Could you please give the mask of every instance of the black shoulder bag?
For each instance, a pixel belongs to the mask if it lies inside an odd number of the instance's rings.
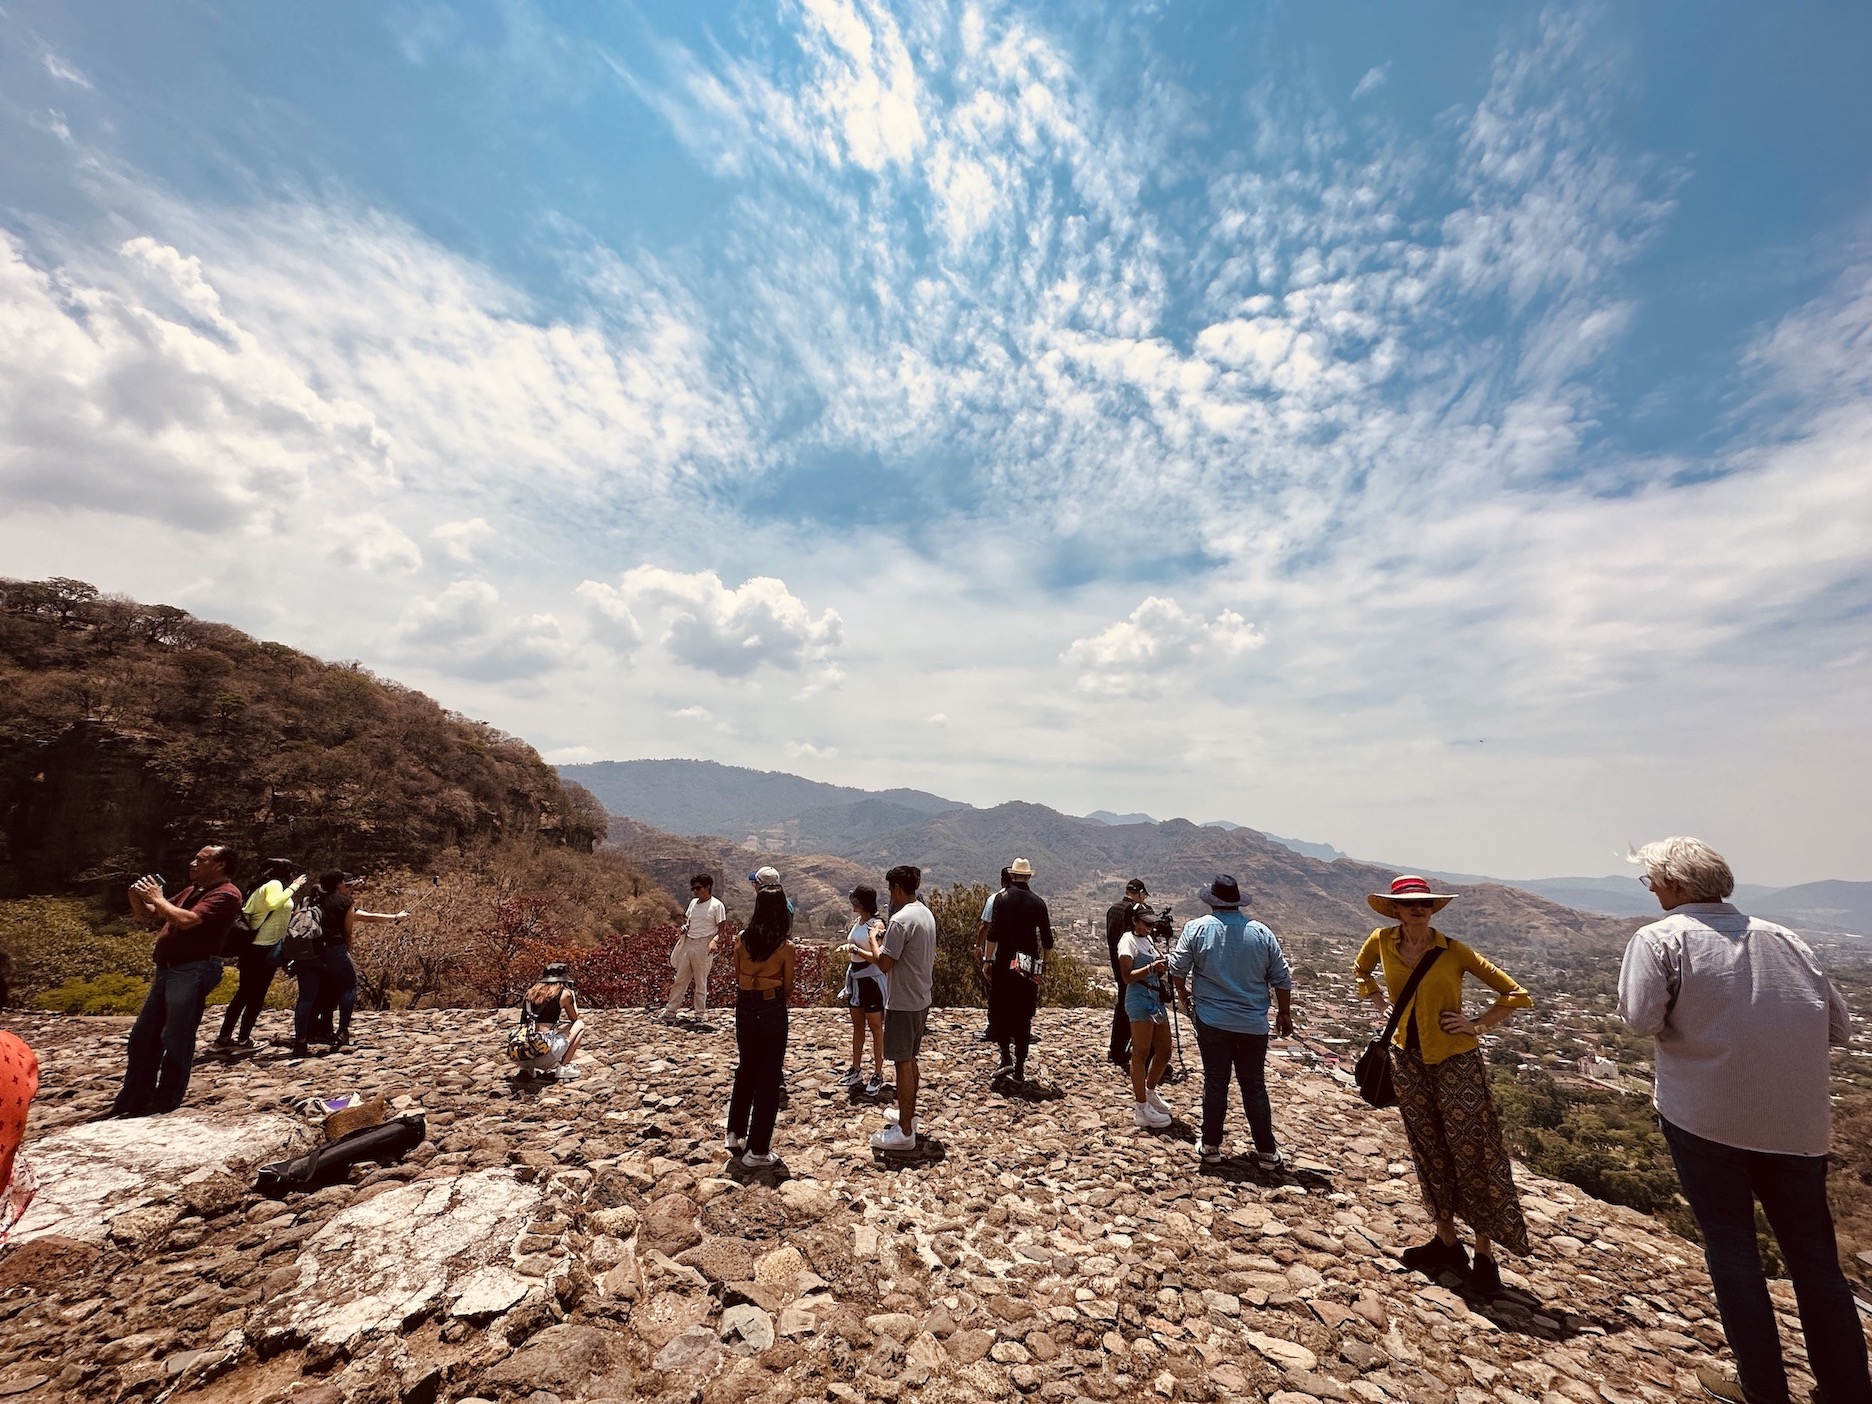
[[[1445,948],[1439,946],[1430,948],[1417,963],[1393,1007],[1383,1032],[1369,1042],[1357,1063],[1354,1076],[1360,1095],[1371,1106],[1379,1108],[1394,1106],[1397,1102],[1387,1049],[1423,978]]]

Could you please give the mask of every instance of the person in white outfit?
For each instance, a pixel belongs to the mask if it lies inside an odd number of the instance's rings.
[[[702,1019],[706,1009],[708,975],[713,956],[719,943],[726,938],[727,916],[724,904],[713,895],[713,879],[708,874],[697,874],[691,880],[692,899],[687,908],[684,929],[671,953],[670,962],[674,972],[671,993],[662,1013],[664,1021],[674,1021],[692,986],[695,1018]]]

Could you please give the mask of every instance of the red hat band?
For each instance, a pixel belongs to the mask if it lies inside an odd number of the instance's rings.
[[[1418,895],[1429,895],[1431,890],[1426,880],[1418,876],[1400,876],[1390,883],[1389,895],[1395,898]]]

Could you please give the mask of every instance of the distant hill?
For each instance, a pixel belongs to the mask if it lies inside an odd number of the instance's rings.
[[[913,824],[933,814],[967,806],[915,789],[893,789],[877,792],[817,782],[786,773],[761,771],[706,761],[673,759],[590,763],[559,767],[559,775],[588,789],[611,814],[630,818],[672,834],[716,836],[775,852],[838,851],[870,835]]]
[[[1798,929],[1820,929],[1872,936],[1872,882],[1825,880],[1776,890],[1750,902],[1750,912]]]
[[[1284,935],[1360,935],[1381,923],[1363,899],[1389,882],[1392,870],[1345,860],[1329,863],[1303,855],[1249,828],[1226,830],[1174,820],[1156,824],[1103,825],[1030,803],[1014,802],[987,809],[954,808],[828,854],[802,855],[709,839],[680,839],[633,821],[614,819],[610,839],[636,864],[676,891],[694,865],[726,873],[731,909],[745,891],[744,875],[762,861],[774,861],[796,902],[814,924],[835,927],[845,918],[844,894],[859,880],[881,887],[885,868],[904,861],[924,868],[926,887],[995,882],[1001,865],[1023,855],[1036,865],[1035,890],[1048,898],[1060,933],[1084,923],[1074,943],[1082,954],[1102,958],[1102,914],[1132,875],[1145,879],[1156,905],[1171,905],[1180,922],[1200,914],[1196,891],[1219,871],[1233,873],[1244,887],[1250,912]],[[1614,956],[1634,924],[1581,913],[1498,884],[1471,886],[1438,923],[1451,934],[1476,939],[1506,959],[1512,956]]]
[[[0,581],[0,898],[117,888],[132,875],[154,870],[180,881],[189,854],[204,841],[232,842],[245,856],[284,856],[319,867],[422,866],[449,848],[532,840],[588,852],[604,830],[606,817],[592,796],[560,779],[526,742],[446,710],[426,696],[349,664],[333,664],[169,607],[105,596],[82,581]]]
[[[687,900],[687,882],[696,873],[706,873],[715,879],[716,891],[733,919],[742,923],[752,914],[752,888],[747,875],[770,862],[780,870],[789,899],[796,904],[795,930],[816,937],[828,937],[850,930],[848,893],[862,883],[884,891],[882,871],[831,855],[801,855],[744,847],[719,838],[675,836],[630,819],[612,818],[609,843],[668,892]]]

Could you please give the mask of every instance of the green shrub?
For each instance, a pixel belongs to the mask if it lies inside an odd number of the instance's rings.
[[[88,979],[71,979],[39,994],[36,1001],[38,1007],[60,1013],[82,1015],[135,1015],[148,994],[148,982],[126,974],[107,972]]]
[[[146,977],[150,966],[151,933],[125,928],[119,923],[99,920],[97,912],[84,900],[58,897],[31,897],[0,902],[0,948],[9,958],[13,1000],[30,1004],[37,994],[71,982],[89,980],[106,974]]]
[[[965,885],[958,883],[947,889],[927,889],[922,896],[937,920],[937,945],[933,977],[933,1004],[938,1007],[986,1007],[987,1000],[977,955],[976,933],[982,908],[992,890],[984,884]],[[1045,977],[1041,986],[1040,1003],[1049,1007],[1108,1007],[1112,996],[1095,978],[1093,968],[1058,944],[1047,957]]]

